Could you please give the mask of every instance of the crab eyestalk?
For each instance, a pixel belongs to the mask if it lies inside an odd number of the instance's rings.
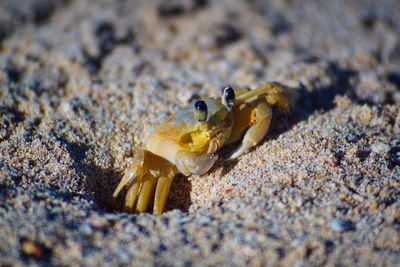
[[[225,106],[228,111],[231,111],[235,101],[235,92],[233,88],[228,86],[224,88],[223,93],[221,100],[222,100],[222,104]]]
[[[201,123],[205,122],[207,119],[208,113],[208,109],[206,104],[203,100],[199,100],[195,102],[193,109],[194,116],[197,121]]]

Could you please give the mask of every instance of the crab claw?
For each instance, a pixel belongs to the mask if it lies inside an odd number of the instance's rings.
[[[238,157],[252,147],[259,143],[266,134],[268,130],[271,121],[272,115],[272,111],[270,106],[266,103],[262,102],[263,103],[258,104],[255,110],[255,115],[256,121],[247,131],[243,139],[241,144],[233,153],[229,158],[230,160],[234,159]]]
[[[194,174],[200,175],[206,173],[213,166],[215,162],[218,158],[218,155],[212,153],[210,154],[205,154],[201,155],[187,151],[183,150],[176,153],[175,163],[178,170],[183,174],[187,176]]]

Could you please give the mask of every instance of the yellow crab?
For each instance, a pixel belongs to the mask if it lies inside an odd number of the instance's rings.
[[[181,173],[187,176],[194,174],[200,175],[206,173],[214,164],[218,157],[216,153],[220,148],[237,141],[244,135],[242,142],[229,158],[234,159],[262,140],[268,130],[272,116],[271,106],[277,104],[282,110],[287,110],[290,104],[288,91],[280,83],[268,83],[253,90],[247,87],[235,91],[230,86],[224,89],[221,97],[199,100],[189,105],[170,117],[166,122],[155,129],[149,137],[144,149],[135,149],[133,162],[126,172],[113,194],[115,199],[124,187],[128,187],[125,198],[125,210],[133,212],[143,212],[147,210],[151,199],[154,193],[153,214],[159,214],[163,212],[170,188],[175,175]]]

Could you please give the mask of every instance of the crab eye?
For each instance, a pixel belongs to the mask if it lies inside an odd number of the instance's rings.
[[[193,110],[194,116],[198,122],[203,122],[207,120],[208,110],[206,103],[202,100],[199,100],[195,102]]]
[[[235,98],[235,92],[233,88],[229,86],[228,86],[224,88],[222,98],[222,102],[225,107],[230,111],[232,108],[234,104]]]

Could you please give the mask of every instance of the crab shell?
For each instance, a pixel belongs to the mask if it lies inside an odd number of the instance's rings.
[[[231,136],[233,121],[233,113],[229,111],[221,102],[220,98],[211,99],[204,99],[208,109],[208,119],[204,122],[199,122],[194,118],[193,109],[194,102],[179,111],[171,117],[162,125],[155,129],[146,142],[146,149],[176,165],[179,171],[185,175],[196,174],[202,174],[208,171],[219,157],[214,154],[218,149],[222,147]]]

